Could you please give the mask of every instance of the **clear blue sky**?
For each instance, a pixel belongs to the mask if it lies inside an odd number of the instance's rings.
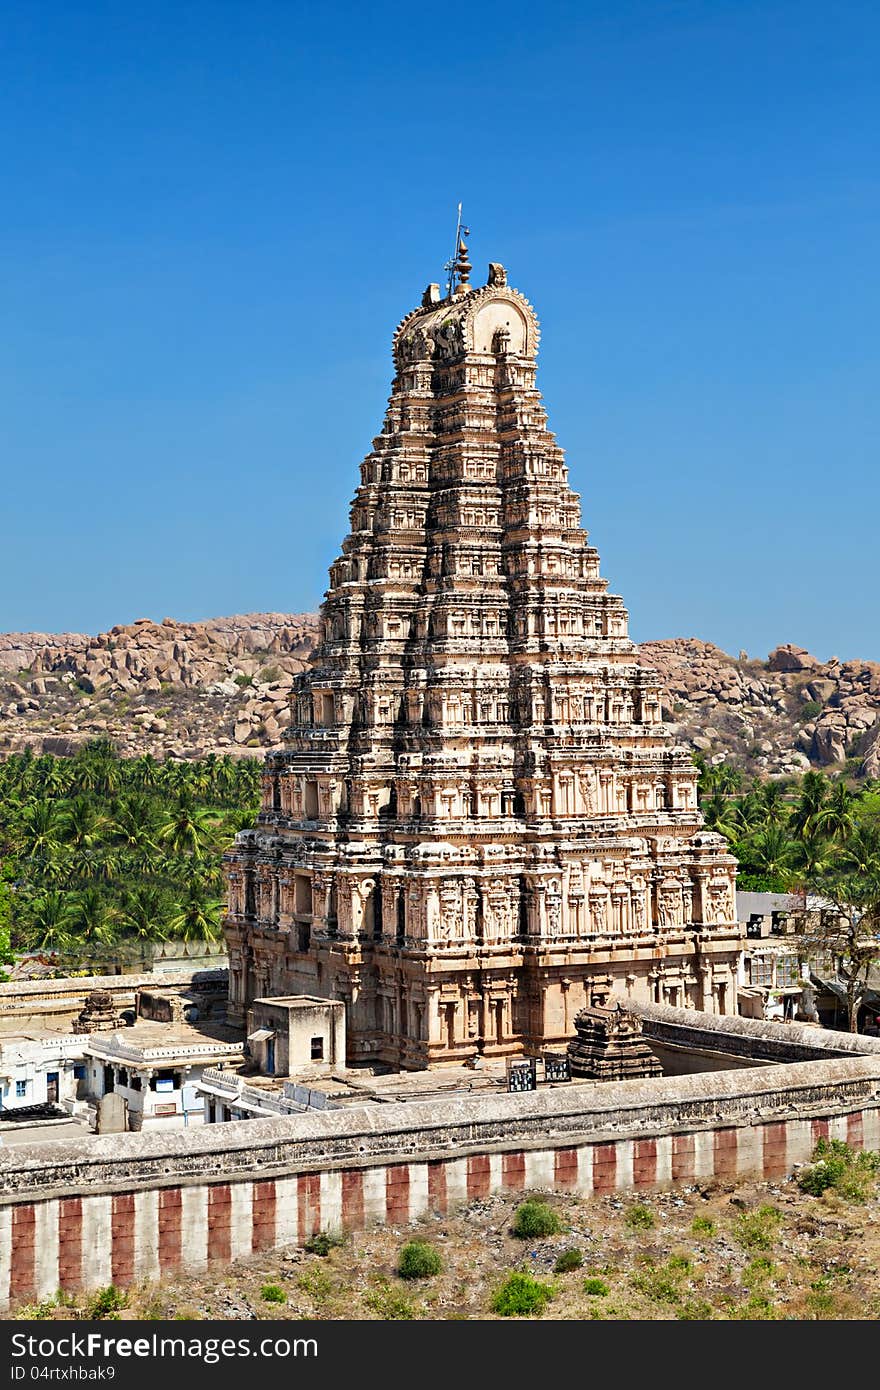
[[[318,604],[345,529],[359,463],[379,429],[390,382],[390,334],[449,256],[457,200],[464,199],[476,276],[500,259],[544,323],[539,382],[606,576],[629,605],[636,639],[694,634],[755,656],[788,639],[826,656],[880,658],[878,425],[880,10],[875,1],[599,0],[418,5],[207,0],[34,3],[6,7],[0,51],[2,543],[0,629],[97,630],[142,616],[194,618],[254,610],[300,611]]]

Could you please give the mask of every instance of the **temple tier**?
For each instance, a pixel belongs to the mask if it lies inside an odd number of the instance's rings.
[[[413,1068],[527,1051],[569,1040],[582,1007],[602,1005],[611,991],[637,999],[729,1013],[736,1011],[735,863],[720,836],[706,831],[697,806],[696,770],[686,749],[675,747],[662,722],[658,678],[640,664],[621,598],[610,593],[580,522],[579,503],[535,386],[539,326],[532,307],[494,263],[484,288],[462,282],[443,300],[433,284],[394,334],[395,378],[383,429],[363,463],[350,524],[322,606],[322,638],[296,688],[287,746],[266,757],[262,811],[226,857],[232,1016],[242,1021],[253,998],[302,993],[345,1001],[349,1060]]]

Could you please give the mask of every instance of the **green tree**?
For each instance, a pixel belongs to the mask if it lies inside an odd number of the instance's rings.
[[[56,890],[51,890],[38,896],[28,904],[24,912],[24,924],[19,934],[26,949],[33,950],[62,951],[68,948],[71,942],[71,906],[66,894]]]
[[[200,807],[188,796],[183,796],[168,812],[158,832],[158,840],[174,854],[188,854],[197,860],[203,859],[211,843],[213,829],[217,818],[209,808]]]
[[[843,781],[838,781],[829,795],[824,801],[816,818],[817,828],[824,834],[838,841],[845,841],[856,829],[857,799]]]
[[[71,935],[75,940],[84,944],[102,946],[111,944],[116,936],[116,925],[115,914],[102,890],[95,886],[89,886],[71,895],[69,918],[72,930]]]
[[[827,799],[829,790],[829,779],[820,772],[812,771],[805,773],[801,783],[800,794],[790,821],[791,828],[795,835],[802,838],[816,828]]]
[[[798,877],[804,900],[794,916],[807,956],[828,958],[844,989],[850,1031],[857,1031],[859,1014],[873,969],[880,961],[880,827],[870,824],[861,825],[836,848],[815,864],[802,864]]]
[[[749,866],[760,874],[779,881],[784,881],[789,873],[792,865],[794,850],[793,844],[787,830],[783,825],[771,823],[748,838],[746,849]]]
[[[198,884],[193,884],[184,898],[175,905],[168,920],[168,933],[171,938],[186,941],[212,941],[220,939],[222,932],[222,916],[225,905],[221,899],[208,897]]]

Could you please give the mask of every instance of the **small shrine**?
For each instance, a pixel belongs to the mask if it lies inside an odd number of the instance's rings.
[[[581,1010],[574,1019],[578,1037],[568,1044],[572,1078],[614,1081],[657,1076],[662,1075],[662,1066],[642,1034],[641,1020],[626,1009],[622,1003],[616,1001],[607,1006],[589,1006]]]
[[[90,1034],[100,1032],[114,1031],[120,1027],[120,1017],[114,1005],[112,994],[108,991],[93,991],[87,997],[80,1013],[72,1026],[72,1031],[77,1034]]]

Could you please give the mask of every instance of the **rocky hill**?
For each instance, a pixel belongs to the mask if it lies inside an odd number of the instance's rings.
[[[281,742],[288,719],[289,692],[294,674],[305,667],[317,633],[316,614],[257,613],[190,623],[143,619],[92,638],[79,635],[9,634],[0,644],[0,720],[0,753],[32,746],[36,752],[66,753],[90,738],[110,736],[124,754],[151,753],[156,757],[193,758],[209,752],[253,753]]]
[[[789,644],[775,648],[766,661],[731,656],[713,644],[695,639],[671,639],[641,644],[642,658],[660,674],[665,689],[664,716],[681,737],[709,758],[725,756],[747,771],[767,775],[803,772],[814,766],[846,771],[850,775],[880,777],[880,663],[832,659],[823,663],[800,647]]]
[[[294,674],[304,668],[316,640],[318,621],[315,614],[257,613],[189,623],[143,619],[99,635],[15,633],[0,635],[0,754],[30,746],[37,752],[67,753],[89,738],[112,737],[123,753],[190,758],[209,752],[251,754],[281,744],[289,716],[289,694]],[[863,661],[821,661],[793,644],[777,647],[766,661],[731,656],[713,644],[689,637],[642,643],[642,659],[658,671],[665,689],[664,717],[680,738],[711,759],[728,757],[748,772],[770,775],[802,772],[814,766],[880,777],[880,664]]]

